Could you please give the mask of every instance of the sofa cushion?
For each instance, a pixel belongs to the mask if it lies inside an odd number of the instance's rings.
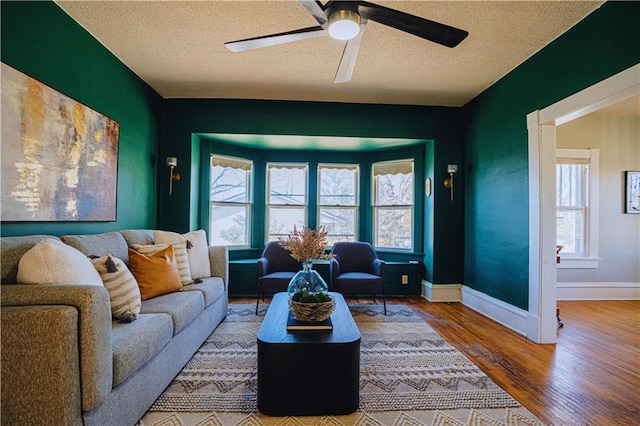
[[[133,275],[121,259],[107,254],[107,255],[91,260],[91,262],[99,273],[102,280],[103,284],[108,291],[110,296],[110,305],[113,318],[124,320],[130,316],[134,319],[138,316],[141,304],[141,297],[138,285]]]
[[[132,323],[123,323],[113,322],[112,329],[113,384],[115,386],[121,383],[144,364],[155,356],[161,349],[165,347],[172,337],[173,327],[171,316],[165,314],[139,315],[138,320]]]
[[[193,283],[191,275],[187,253],[186,243],[182,242],[175,242],[177,243],[166,244],[144,245],[134,244],[133,249],[140,253],[147,255],[151,255],[167,248],[170,244],[173,248],[180,278],[183,285],[188,285]]]
[[[210,277],[202,279],[202,283],[194,284],[185,287],[183,291],[198,291],[202,293],[204,297],[205,306],[207,307],[210,305],[225,293],[225,285],[223,280],[219,277]]]
[[[17,276],[18,283],[25,284],[76,284],[103,285],[98,273],[86,256],[74,248],[65,244],[58,239],[44,239],[34,246],[23,255],[19,262]]]
[[[167,294],[144,301],[141,308],[141,314],[152,313],[165,313],[171,315],[173,322],[173,334],[175,335],[199,315],[204,308],[204,298],[202,293],[198,291],[183,291],[183,292]]]
[[[110,254],[122,260],[128,265],[128,247],[126,242],[122,235],[118,232],[108,232],[106,233],[87,235],[67,235],[60,237],[63,242],[75,248],[87,256],[94,256],[101,257],[107,254]]]
[[[153,234],[153,230],[125,230],[119,231],[127,243],[128,247],[133,247],[134,244],[146,245],[150,245],[155,244]]]
[[[211,277],[211,268],[208,250],[208,244],[206,234],[204,230],[199,230],[186,233],[181,235],[175,232],[163,231],[154,231],[154,238],[157,244],[171,243],[176,242],[189,242],[187,252],[191,273],[191,277],[195,279]]]
[[[141,297],[143,301],[160,295],[182,290],[183,286],[180,280],[177,264],[172,245],[168,245],[166,248],[153,254],[147,255],[142,254],[129,248],[130,269],[134,276],[140,289]]]
[[[17,284],[17,279],[18,265],[20,260],[24,254],[40,241],[48,238],[53,239],[58,239],[56,237],[45,235],[31,235],[29,236],[5,237],[0,238],[0,248],[1,252],[0,261],[0,275],[2,284]]]

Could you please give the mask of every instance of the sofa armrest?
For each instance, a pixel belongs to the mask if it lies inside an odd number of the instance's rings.
[[[81,389],[81,403],[82,411],[88,411],[99,405],[111,391],[113,370],[112,365],[111,334],[112,322],[108,290],[101,286],[83,285],[26,285],[2,285],[1,300],[3,315],[6,307],[61,306],[69,306],[78,312],[77,330],[66,330],[70,334],[76,334],[79,354],[79,365]],[[33,334],[33,338],[37,339],[38,330],[24,330],[27,335]],[[41,368],[33,369],[33,374],[49,374]],[[43,344],[37,347],[43,351],[47,351],[47,346]]]
[[[42,305],[40,306],[3,306],[0,311],[2,326],[1,370],[2,422],[8,424],[39,424],[82,425],[80,364],[80,357],[78,349],[78,311],[74,307],[61,305]]]
[[[211,268],[211,277],[220,277],[224,280],[225,289],[228,289],[229,279],[229,254],[227,246],[209,246],[209,256]]]

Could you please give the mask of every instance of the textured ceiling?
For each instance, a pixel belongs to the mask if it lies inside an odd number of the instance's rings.
[[[374,1],[378,4],[466,30],[470,35],[456,48],[450,49],[371,21],[367,25],[351,82],[337,84],[333,82],[345,43],[324,37],[234,54],[224,47],[224,42],[294,30],[318,25],[297,1],[57,1],[58,5],[139,76],[165,98],[242,98],[452,106],[462,106],[600,6],[602,1]]]

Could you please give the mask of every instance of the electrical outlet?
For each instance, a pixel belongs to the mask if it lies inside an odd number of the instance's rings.
[[[401,284],[405,285],[408,284],[408,275],[402,275],[401,280]]]

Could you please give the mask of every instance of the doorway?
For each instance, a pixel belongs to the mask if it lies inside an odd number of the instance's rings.
[[[640,92],[640,63],[577,93],[540,110],[534,111],[527,115],[529,155],[529,304],[527,324],[527,337],[538,343],[555,343],[557,338],[556,306],[557,302],[556,245],[555,168],[556,126],[563,124],[636,95]]]

